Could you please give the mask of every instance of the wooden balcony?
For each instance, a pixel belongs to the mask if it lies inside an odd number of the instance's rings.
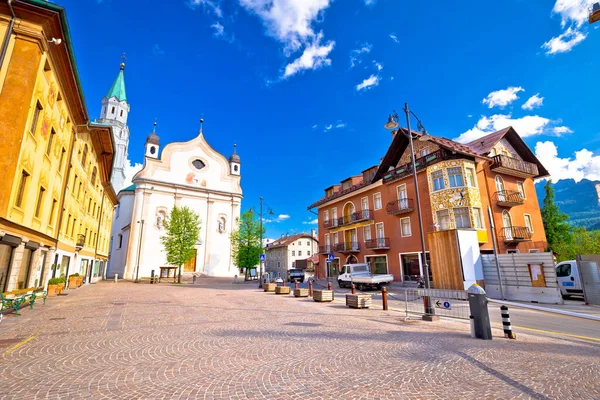
[[[77,237],[76,245],[75,246],[77,250],[81,250],[85,245],[85,235],[81,234],[78,234]]]
[[[343,226],[365,221],[373,220],[374,217],[373,210],[362,210],[355,212],[345,216],[338,218],[337,226]]]
[[[506,190],[494,193],[493,198],[498,205],[505,207],[511,207],[525,204],[524,203],[524,199],[520,192],[516,191],[509,191]]]
[[[334,244],[333,249],[335,252],[344,253],[359,253],[360,251],[360,247],[358,242],[344,242],[340,243]]]
[[[449,158],[449,154],[445,149],[441,149],[419,158],[415,162],[415,166],[417,171],[421,170],[429,165],[434,164],[438,162]],[[412,174],[412,166],[410,162],[400,166],[386,173],[383,178],[383,183],[387,183],[402,179]]]
[[[590,24],[600,21],[600,3],[596,2],[589,9],[589,18],[588,20]]]
[[[390,247],[390,242],[389,238],[378,238],[374,239],[370,239],[365,241],[365,245],[367,249],[376,250],[388,250]]]
[[[509,243],[517,243],[527,241],[532,241],[532,234],[527,227],[515,226],[509,227],[501,228],[499,232],[499,236],[504,242]]]
[[[415,207],[413,199],[403,198],[404,199],[395,200],[388,203],[386,207],[387,214],[394,215],[399,215],[409,213],[414,211]]]
[[[318,247],[318,253],[321,254],[328,254],[332,252],[333,248],[331,245],[323,245]]]
[[[492,171],[522,178],[528,178],[538,176],[539,174],[538,168],[536,164],[531,163],[503,155],[495,155],[493,159],[491,167]]]

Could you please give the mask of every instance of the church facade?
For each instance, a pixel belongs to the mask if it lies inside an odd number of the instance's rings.
[[[236,152],[228,159],[213,149],[207,142],[201,129],[195,138],[187,142],[170,143],[161,151],[155,124],[155,131],[148,136],[146,142],[144,167],[133,177],[133,185],[119,192],[120,204],[116,210],[112,236],[112,248],[108,277],[118,274],[126,279],[135,279],[158,274],[161,266],[167,266],[166,254],[159,238],[166,233],[163,222],[174,206],[188,206],[201,217],[201,233],[195,245],[195,256],[186,263],[183,271],[201,273],[211,276],[233,276],[238,273],[231,255],[230,233],[235,229],[239,217],[242,197],[241,180],[241,162]]]

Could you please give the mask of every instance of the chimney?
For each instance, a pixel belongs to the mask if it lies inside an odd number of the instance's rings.
[[[311,231],[311,236],[314,238],[318,237],[316,235],[316,231],[317,230],[313,229]]]

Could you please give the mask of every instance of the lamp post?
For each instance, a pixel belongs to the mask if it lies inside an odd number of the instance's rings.
[[[418,129],[424,134],[418,138],[421,141],[427,141],[430,137],[419,119],[413,112],[409,110],[407,102],[405,104],[404,111],[406,116],[407,128],[407,135],[409,140],[411,164],[413,175],[415,190],[415,198],[417,206],[418,219],[420,235],[421,247],[422,250],[421,255],[422,264],[425,275],[425,282],[426,288],[430,289],[430,285],[429,264],[428,266],[425,250],[425,242],[422,218],[419,190],[415,160],[415,156],[413,144],[413,137],[410,125],[410,115],[412,114],[418,122]],[[394,113],[390,115],[387,122],[384,127],[391,130],[399,127],[399,117],[394,109]],[[429,296],[424,296],[425,313],[431,315],[435,314]]]
[[[263,253],[263,199],[264,198],[260,197],[260,212],[259,216],[260,236],[260,253],[258,254],[262,255]],[[260,261],[259,270],[259,288],[263,288],[263,279],[264,263],[261,259]],[[269,207],[269,213],[270,215],[274,214],[272,210]],[[252,208],[249,210],[252,211]]]

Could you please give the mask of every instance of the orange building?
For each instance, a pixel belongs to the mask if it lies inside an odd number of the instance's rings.
[[[492,253],[494,236],[499,253],[545,251],[547,245],[539,205],[534,186],[534,179],[549,176],[547,171],[513,128],[509,127],[465,145],[443,138],[430,136],[422,137],[421,133],[413,132],[415,157],[424,232],[455,229],[476,230],[481,253]],[[369,263],[376,273],[391,273],[396,280],[413,280],[424,274],[420,259],[421,245],[408,138],[404,131],[395,134],[388,150],[381,163],[326,189],[324,197],[307,208],[318,208],[320,263],[316,272],[317,278],[337,277],[341,265],[348,263]],[[495,229],[492,235],[487,206],[491,208]],[[334,254],[334,262],[325,263],[328,254]]]

